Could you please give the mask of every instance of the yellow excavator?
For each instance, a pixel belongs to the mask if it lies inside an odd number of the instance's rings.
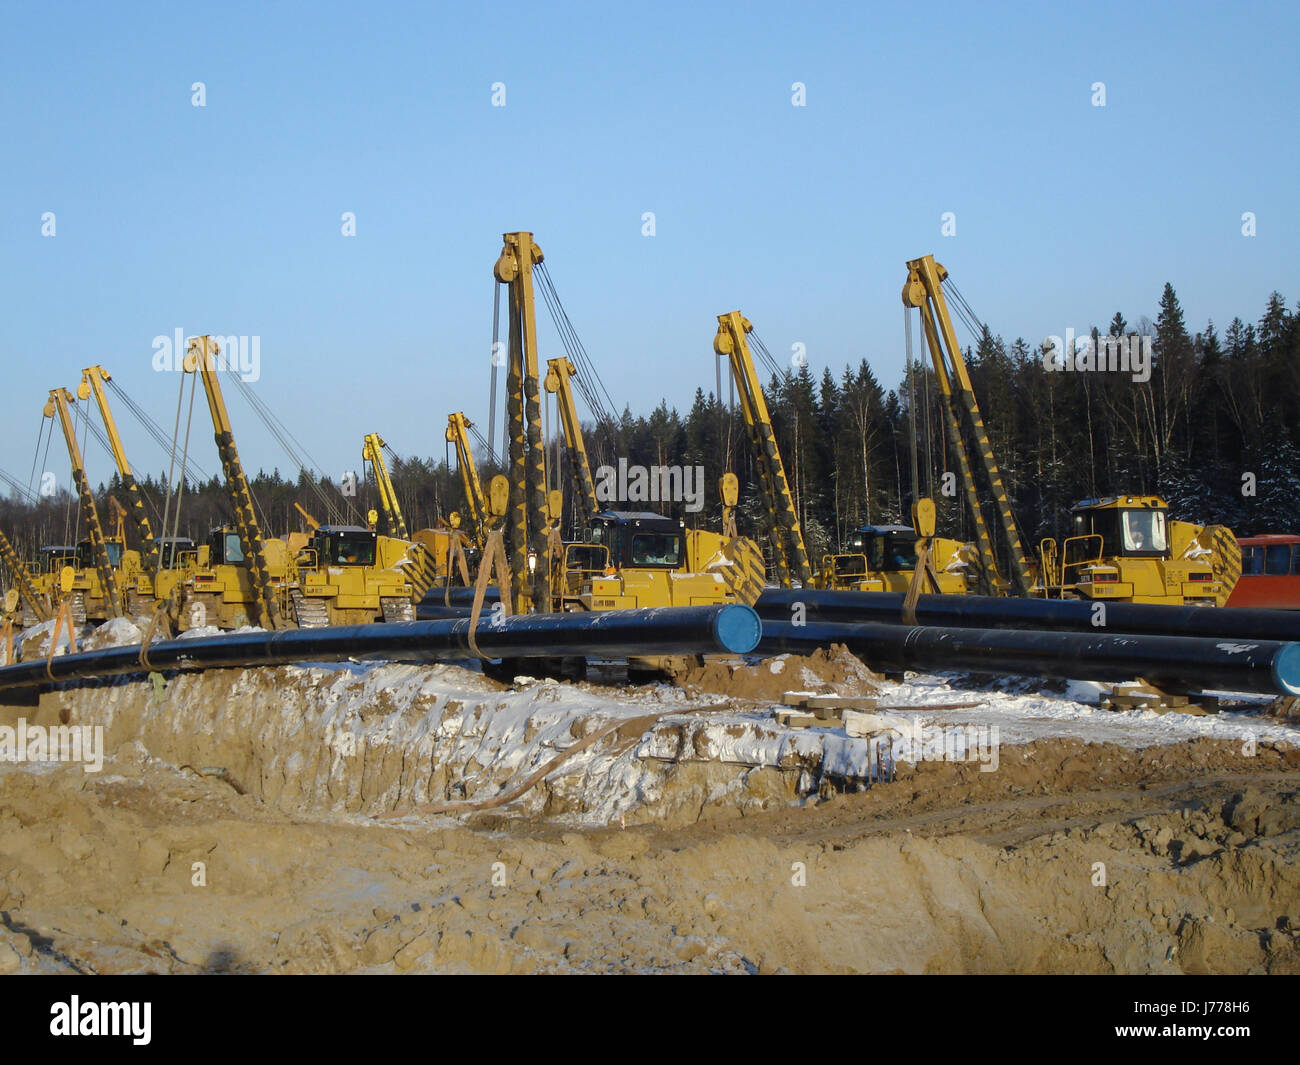
[[[212,625],[226,630],[252,624],[269,630],[292,627],[283,603],[294,582],[294,570],[285,541],[263,539],[249,487],[238,453],[217,372],[219,345],[210,335],[191,338],[183,363],[184,372],[198,374],[205,391],[222,469],[234,516],[233,523],[210,530],[207,541],[197,549],[194,565],[187,575],[177,626],[182,630]]]
[[[116,498],[109,497],[117,515],[117,539],[125,543],[124,519],[130,516],[139,546],[138,550],[124,550],[119,571],[119,584],[125,591],[127,613],[133,617],[148,617],[161,606],[174,615],[181,590],[187,579],[186,565],[195,559],[193,543],[187,539],[167,540],[156,538],[147,515],[142,496],[126,454],[104,387],[113,378],[100,364],[84,368],[77,392],[78,398],[84,401],[93,398],[99,411],[111,452],[128,505],[124,508]]]
[[[571,364],[551,362],[548,386],[556,390],[575,475],[583,481],[578,497],[584,510],[586,536],[582,544],[564,544],[558,532],[563,493],[549,487],[542,421],[533,271],[545,259],[531,232],[504,233],[502,250],[493,271],[497,283],[507,285],[508,510],[504,522],[505,569],[511,584],[509,606],[514,613],[681,605],[736,600],[740,587],[756,596],[759,588],[749,589],[739,577],[750,571],[745,562],[750,555],[762,561],[754,544],[716,534],[688,534],[682,524],[657,514],[599,510],[570,390]],[[705,553],[706,537],[713,535],[719,544],[708,573],[693,569],[692,563]]]
[[[1204,527],[1169,519],[1168,504],[1158,496],[1120,496],[1080,501],[1071,510],[1072,533],[1059,546],[1053,537],[1040,542],[1040,570],[1044,592],[1047,597],[1181,605],[1224,606],[1241,572],[1241,550],[1231,531],[1221,526]]]
[[[418,604],[432,586],[448,574],[454,552],[453,542],[458,542],[454,521],[452,529],[432,528],[418,530],[410,536],[384,454],[386,443],[378,433],[365,435],[363,442],[363,462],[369,466],[374,479],[388,535],[379,539],[378,552],[381,557],[393,560],[393,567],[401,572],[412,586],[411,599],[413,604]],[[373,510],[367,515],[371,528],[378,527],[379,513]],[[390,607],[385,617],[396,617],[403,612]],[[390,538],[401,545],[400,552],[394,544],[382,542]]]
[[[0,531],[0,557],[10,590],[18,594],[18,602],[11,608],[7,608],[5,614],[15,615],[24,627],[48,620],[52,613],[49,599],[39,592],[33,579],[33,574],[20,558],[5,534]]]
[[[1059,545],[1053,537],[1042,540],[1037,565],[1031,563],[1025,551],[950,316],[945,291],[948,271],[929,254],[907,263],[908,274],[901,296],[905,307],[918,309],[938,388],[950,453],[956,455],[968,512],[974,528],[979,588],[986,594],[1186,605],[1224,605],[1240,573],[1240,550],[1231,531],[1221,526],[1201,526],[1169,520],[1167,503],[1156,496],[1128,495],[1080,501],[1071,511],[1072,534]],[[1011,579],[1001,576],[992,536],[982,512],[971,450],[978,455],[984,484],[995,502]]]
[[[506,566],[510,581],[509,610],[517,614],[548,611],[551,597],[552,563],[551,535],[559,512],[548,492],[545,443],[542,432],[533,269],[543,261],[543,254],[529,231],[503,234],[503,248],[494,267],[495,281],[508,287],[507,411],[508,423],[508,510],[503,528]]]
[[[75,619],[81,623],[85,621],[84,604],[70,598],[79,582],[81,590],[88,586],[88,581],[80,574],[81,566],[77,545],[44,544],[39,548],[36,560],[26,564],[37,602],[41,603],[46,613],[44,618],[37,617],[36,611],[25,608],[22,617],[25,627],[54,616],[63,600],[67,597]]]
[[[235,443],[218,376],[217,343],[207,336],[192,339],[184,365],[186,371],[200,374],[208,400],[217,445],[235,516],[234,523],[210,531],[208,542],[199,549],[196,566],[182,606],[182,628],[207,623],[229,628],[252,623],[264,628],[307,627],[414,619],[413,586],[402,565],[412,544],[407,541],[380,535],[372,528],[354,525],[321,525],[304,512],[312,532],[300,540],[263,539]]]
[[[413,587],[400,566],[407,554],[410,542],[379,535],[373,528],[351,525],[318,525],[296,558],[298,579],[290,593],[295,619],[300,627],[363,624],[379,621],[405,621],[414,620]]]
[[[293,504],[308,526],[307,533],[291,532],[286,538],[297,579],[288,592],[294,618],[299,627],[312,628],[348,624],[366,624],[381,620],[413,620],[412,587],[399,565],[411,545],[407,541],[380,535],[374,527],[378,516],[372,510],[370,526],[323,525],[297,501]]]
[[[125,545],[119,540],[109,538],[105,533],[85,470],[70,411],[74,398],[67,389],[57,388],[50,391],[44,410],[45,417],[57,419],[61,427],[71,462],[73,480],[78,493],[80,510],[87,527],[87,537],[76,545],[75,565],[60,567],[57,593],[52,586],[49,590],[56,598],[67,595],[72,618],[79,623],[100,622],[125,614],[118,586],[117,575]]]
[[[457,465],[463,488],[468,524],[455,511],[449,516],[453,527],[466,527],[471,542],[480,552],[483,548],[488,527],[487,517],[490,504],[484,493],[467,432],[473,425],[462,412],[454,412],[448,416],[448,423],[445,435],[446,440],[454,445],[457,456]]]
[[[699,605],[732,601],[755,602],[763,586],[762,554],[753,542],[731,534],[686,528],[684,522],[650,512],[611,510],[600,507],[571,384],[577,370],[568,358],[549,359],[544,388],[556,397],[584,532],[583,542],[564,544],[558,572],[553,582],[552,610],[600,610],[650,606]]]
[[[812,571],[781,454],[751,352],[748,338],[754,327],[738,310],[718,316],[718,328],[714,341],[714,353],[729,360],[741,411],[753,449],[768,516],[767,527],[777,581],[783,587],[791,587],[796,580],[805,587],[868,591],[907,592],[918,563],[916,530],[906,525],[864,525],[849,536],[841,553],[825,555],[817,573]],[[931,575],[938,591],[947,594],[964,594],[967,590],[964,571],[965,545],[955,540],[934,537],[930,542]]]

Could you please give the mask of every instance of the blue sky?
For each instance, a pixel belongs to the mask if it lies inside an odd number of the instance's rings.
[[[400,454],[442,455],[449,410],[487,426],[492,269],[505,230],[532,229],[571,317],[616,403],[645,413],[663,396],[685,413],[697,386],[712,388],[715,315],[740,307],[777,356],[803,342],[813,371],[868,358],[887,387],[901,376],[904,260],[933,251],[994,332],[1033,339],[1155,313],[1163,282],[1173,282],[1192,328],[1258,316],[1271,289],[1297,301],[1298,6],[1288,5],[693,4],[306,5],[5,4],[0,11],[0,279],[7,299],[0,325],[0,467],[27,482],[47,390],[75,386],[83,366],[102,361],[122,387],[170,427],[178,381],[152,369],[153,338],[177,330],[260,336],[262,373],[256,389],[332,475],[358,466],[362,434],[379,430]],[[239,396],[227,396],[247,467],[291,466]],[[167,458],[118,410],[135,466],[160,471]],[[210,471],[218,466],[205,422],[194,455]],[[96,481],[112,471],[108,457],[91,448],[87,462]],[[543,313],[543,358],[562,353]],[[356,237],[340,234],[342,212],[356,213]],[[1257,236],[1241,236],[1244,211],[1257,214]],[[955,211],[957,235],[940,236],[941,216]],[[806,107],[791,106],[792,83],[806,84]],[[191,106],[193,82],[206,84],[206,107]],[[506,84],[506,107],[492,107],[492,83]],[[41,236],[43,213],[55,212],[56,236]],[[1106,107],[1091,106],[1096,81],[1106,83]],[[641,235],[645,211],[655,212],[656,235]]]

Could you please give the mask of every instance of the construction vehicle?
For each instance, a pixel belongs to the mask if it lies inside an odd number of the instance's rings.
[[[378,433],[370,433],[363,438],[362,460],[371,470],[386,523],[387,537],[380,537],[379,553],[388,558],[394,549],[381,541],[390,538],[404,545],[395,566],[412,586],[410,597],[413,605],[420,602],[432,586],[450,572],[450,559],[459,543],[459,536],[454,526],[450,529],[439,528],[418,530],[413,537],[409,534],[383,452],[387,445]],[[379,513],[371,510],[367,516],[371,528],[377,528]],[[405,612],[391,606],[385,612],[384,617],[395,616]]]
[[[300,627],[322,627],[328,625],[366,624],[377,621],[414,621],[413,589],[401,566],[411,546],[410,542],[380,535],[374,529],[352,525],[318,525],[296,560],[298,579],[290,593],[295,619]]]
[[[826,555],[812,585],[818,588],[881,592],[907,592],[919,562],[916,547],[918,533],[912,526],[893,525],[863,525],[849,534],[840,553]],[[931,550],[936,560],[934,569],[939,594],[966,594],[968,590],[966,574],[969,546],[953,539],[933,538]]]
[[[126,597],[126,612],[133,617],[148,617],[161,608],[172,624],[177,620],[180,595],[189,577],[185,567],[196,559],[193,541],[188,538],[167,538],[155,536],[145,508],[143,497],[128,460],[104,386],[113,379],[102,365],[97,364],[83,369],[76,396],[83,401],[93,398],[99,411],[108,443],[128,505],[124,507],[115,497],[110,496],[110,505],[114,508],[117,526],[116,538],[125,544],[125,518],[129,516],[139,545],[137,550],[124,550],[118,576]],[[169,546],[165,554],[159,554],[162,545]]]
[[[46,621],[52,615],[48,599],[39,592],[33,580],[33,575],[19,557],[8,538],[0,531],[0,555],[9,588],[18,593],[21,610],[20,618],[24,626]],[[6,613],[17,613],[16,609]]]
[[[1041,540],[1036,566],[1026,554],[949,313],[946,294],[948,271],[929,254],[907,263],[908,275],[902,291],[903,306],[918,309],[938,388],[949,451],[957,456],[964,495],[975,534],[975,578],[982,593],[1104,601],[1179,604],[1225,604],[1240,573],[1240,550],[1230,529],[1169,521],[1167,504],[1157,496],[1121,496],[1079,502],[1072,510],[1072,533],[1060,545],[1051,537]],[[983,514],[971,450],[978,454],[984,484],[995,502],[1010,578],[1001,575],[992,535]],[[956,289],[952,290],[961,307],[970,310]]]
[[[214,429],[214,436],[234,514],[234,523],[210,530],[205,544],[198,548],[193,569],[187,574],[178,623],[181,630],[213,625],[226,630],[252,624],[269,630],[287,627],[284,599],[293,582],[291,562],[285,541],[263,539],[248,483],[240,460],[217,373],[219,346],[210,335],[191,338],[183,363],[185,373],[196,373],[202,381]]]
[[[192,339],[183,368],[200,374],[207,395],[217,446],[235,514],[234,523],[211,530],[206,544],[200,548],[182,609],[182,628],[209,623],[226,629],[252,623],[264,628],[307,627],[414,619],[413,586],[401,567],[412,545],[408,541],[379,536],[374,530],[359,526],[321,525],[299,508],[313,529],[302,545],[262,537],[243,469],[238,456],[217,373],[217,344],[207,336]]]
[[[766,404],[749,349],[747,338],[754,326],[737,311],[718,316],[718,327],[713,346],[716,355],[728,357],[732,375],[736,383],[742,416],[751,440],[768,514],[768,535],[778,582],[784,587],[791,587],[794,579],[804,586],[811,585],[812,572],[792,496]]]
[[[402,514],[396,492],[389,475],[386,462],[383,456],[383,449],[387,446],[384,440],[376,433],[371,433],[364,436],[362,454],[363,462],[369,463],[373,471],[380,500],[387,522],[389,535],[405,540],[409,539],[406,524]]]
[[[126,600],[126,611],[133,616],[151,613],[154,600],[154,579],[159,567],[155,538],[145,510],[143,499],[129,463],[103,386],[111,377],[101,365],[94,365],[83,369],[76,396],[83,401],[93,398],[99,410],[123,491],[129,500],[129,508],[124,508],[114,497],[109,499],[117,514],[117,539],[125,545],[124,516],[128,511],[132,518],[139,546],[138,551],[125,551],[120,576]],[[172,570],[165,579],[170,592],[177,581],[177,574]]]
[[[774,429],[750,349],[751,322],[737,310],[718,316],[718,327],[713,346],[716,355],[728,358],[742,414],[753,449],[767,513],[767,530],[778,584],[788,588],[797,580],[801,587],[870,591],[907,591],[917,565],[916,531],[910,527],[864,525],[850,535],[841,554],[826,554],[817,573],[813,572]],[[964,547],[959,541],[939,538],[932,541],[931,549],[939,592],[965,594]]]
[[[508,288],[507,314],[508,324],[507,370],[508,462],[509,503],[504,532],[504,544],[511,587],[509,591],[512,614],[547,610],[551,594],[551,550],[552,508],[548,500],[545,441],[542,434],[535,295],[532,275],[534,267],[543,262],[544,255],[529,231],[503,234],[503,248],[494,267],[494,279]]]
[[[47,617],[40,618],[37,611],[25,607],[22,615],[23,625],[31,625],[54,616],[62,600],[73,591],[73,586],[79,582],[78,572],[80,568],[77,545],[43,545],[38,549],[36,560],[26,564],[36,600]],[[77,614],[77,603],[73,601],[74,617],[80,624],[85,622],[84,608]],[[80,590],[84,591],[90,584],[82,575],[80,579]]]
[[[1241,551],[1231,532],[1220,526],[1203,527],[1169,519],[1167,502],[1157,496],[1124,496],[1080,501],[1071,510],[1072,533],[1059,546],[1054,538],[1045,538],[1040,545],[1042,584],[1046,597],[1178,605],[1225,605],[1241,572]]]
[[[72,616],[79,623],[98,622],[123,615],[123,606],[117,583],[117,571],[125,544],[118,540],[110,541],[103,528],[85,470],[70,411],[75,399],[67,389],[59,388],[51,390],[43,412],[45,417],[58,419],[72,465],[72,477],[78,493],[80,510],[87,527],[87,539],[78,544],[76,572],[70,586],[61,590],[69,596]]]
[[[294,579],[287,545],[281,540],[267,539],[258,547],[274,612],[268,611],[267,602],[257,591],[258,586],[245,547],[247,532],[238,522],[211,528],[204,541],[194,551],[192,565],[185,570],[177,617],[178,631],[211,626],[226,630],[252,626],[267,628],[285,628],[292,626],[284,600]]]
[[[445,435],[447,442],[454,444],[457,456],[457,464],[463,487],[468,518],[468,534],[473,544],[480,552],[483,548],[488,527],[488,502],[482,487],[468,436],[472,424],[461,411],[448,415],[448,424]],[[467,524],[453,511],[452,518],[453,524],[461,526]]]
[[[553,584],[552,610],[622,609],[647,606],[694,605],[740,600],[751,604],[762,591],[762,556],[756,544],[733,534],[686,528],[684,522],[652,513],[600,508],[571,385],[576,369],[568,358],[549,360],[544,388],[556,397],[584,532],[582,542],[564,544],[558,573]]]
[[[653,606],[687,606],[740,601],[752,604],[761,592],[762,556],[753,541],[731,538],[705,530],[687,529],[683,521],[648,512],[608,510],[596,513],[587,523],[584,542],[564,544],[563,562],[557,582],[556,609],[573,610],[626,609]]]
[[[582,521],[589,521],[601,510],[591,472],[589,459],[578,415],[571,382],[578,370],[567,357],[547,360],[548,369],[543,384],[546,392],[555,395],[566,444],[578,507]]]

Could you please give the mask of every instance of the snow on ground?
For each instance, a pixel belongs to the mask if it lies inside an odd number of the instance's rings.
[[[962,687],[961,678],[911,673],[905,683],[884,683],[876,699],[902,716],[924,725],[998,725],[1001,743],[1022,744],[1049,738],[1073,738],[1137,748],[1203,738],[1300,744],[1300,729],[1247,711],[1225,711],[1204,716],[1144,710],[1112,711],[1071,698],[1038,692],[1016,693]],[[491,716],[473,726],[461,725],[465,735],[500,750],[510,747],[538,712],[539,703],[556,705],[553,724],[562,733],[578,718],[596,715],[610,720],[635,717],[679,706],[684,710],[717,703],[715,696],[685,693],[668,685],[619,691],[519,675],[512,691],[501,693]],[[866,747],[866,739],[848,736],[843,728],[788,728],[777,724],[774,714],[785,706],[773,702],[768,709],[688,715],[707,723],[712,755],[720,760],[771,765],[792,751],[807,757],[818,747],[834,752],[846,768],[858,762],[853,749]],[[368,663],[322,663],[291,668],[327,673],[341,670],[365,680],[362,689],[348,689],[347,706],[372,705],[381,692],[395,705],[404,705],[417,695],[450,698],[483,697],[478,684],[466,691],[471,672],[460,668]],[[1095,697],[1103,686],[1071,681],[1070,695]],[[925,704],[977,703],[966,709],[925,711]],[[561,749],[568,744],[549,735],[542,745]],[[1238,696],[1261,708],[1268,700],[1258,697]],[[658,749],[648,745],[643,753],[651,758]],[[516,765],[523,757],[516,753],[507,760]],[[337,711],[347,717],[346,706]]]
[[[233,630],[222,630],[215,626],[203,626],[189,629],[179,634],[176,638],[182,640],[202,639],[227,635],[234,635],[267,631],[257,626],[247,625]]]
[[[1141,711],[1106,711],[1073,699],[1032,690],[1036,682],[1016,677],[1005,683],[1031,691],[987,690],[957,676],[909,675],[906,682],[883,684],[876,698],[891,714],[914,723],[913,743],[900,743],[892,733],[852,737],[842,728],[787,728],[776,723],[778,704],[746,701],[718,710],[719,696],[688,692],[666,684],[625,690],[518,676],[511,690],[498,691],[477,672],[454,666],[353,663],[291,667],[315,692],[310,699],[335,747],[342,732],[352,732],[369,757],[385,747],[418,764],[442,766],[465,799],[485,799],[515,784],[588,735],[617,722],[666,714],[643,724],[639,739],[611,737],[573,755],[546,778],[553,810],[558,796],[566,819],[607,824],[640,805],[654,806],[670,785],[669,767],[686,763],[713,763],[732,772],[717,779],[720,793],[742,790],[747,769],[764,766],[798,774],[798,794],[813,792],[825,776],[864,783],[879,778],[892,762],[936,758],[935,737],[957,737],[948,756],[997,768],[996,747],[1059,738],[1111,743],[1133,749],[1174,744],[1198,738],[1300,746],[1300,728],[1234,710],[1207,716]],[[305,704],[287,694],[281,708],[289,719],[298,719]],[[961,710],[924,710],[925,704],[977,703]],[[440,801],[444,795],[405,793],[416,802]],[[542,805],[542,788],[521,800],[524,806]],[[1087,688],[1071,687],[1072,696],[1095,697]]]
[[[79,650],[96,650],[105,648],[138,645],[143,637],[143,630],[126,617],[116,617],[96,626],[83,641],[79,642]]]
[[[19,658],[29,660],[35,657],[48,657],[54,629],[59,622],[56,618],[25,628],[17,637],[17,645],[19,649]],[[60,633],[58,643],[54,650],[55,655],[69,654],[69,635],[66,625],[60,627]],[[81,625],[76,628],[76,637],[79,648],[81,643],[92,631],[89,625]]]
[[[1105,742],[1133,748],[1176,743],[1197,738],[1244,740],[1251,736],[1258,742],[1300,744],[1300,728],[1263,719],[1249,712],[1228,710],[1203,716],[1171,712],[1159,714],[1149,710],[1108,710],[1080,701],[1085,698],[1096,699],[1105,686],[1088,682],[1070,682],[1065,697],[1036,692],[1016,693],[962,687],[960,678],[937,675],[910,675],[906,683],[882,686],[880,703],[892,705],[956,702],[980,702],[977,707],[912,715],[940,725],[973,724],[998,725],[1000,743],[1019,744],[1047,738],[1076,738],[1091,742]],[[1244,695],[1234,697],[1255,709],[1268,703],[1264,697]]]
[[[520,676],[510,690],[499,690],[475,671],[452,665],[410,665],[367,662],[286,667],[301,683],[284,691],[280,707],[285,728],[297,729],[306,718],[304,706],[315,709],[326,742],[334,751],[332,774],[358,752],[367,764],[384,761],[387,748],[400,764],[428,766],[454,780],[458,798],[483,799],[520,780],[589,734],[625,720],[717,702],[715,697],[689,695],[666,685],[620,693],[613,690]],[[563,805],[578,812],[580,820],[604,824],[635,806],[654,785],[654,771],[635,755],[635,736],[620,743],[613,737],[575,754],[553,774],[552,803],[560,790]],[[426,768],[414,788],[398,774],[367,785],[377,804],[390,809],[400,801],[434,802],[446,799]],[[300,768],[291,754],[283,770],[296,775]],[[352,786],[337,791],[345,803]],[[541,802],[540,789],[524,800]]]

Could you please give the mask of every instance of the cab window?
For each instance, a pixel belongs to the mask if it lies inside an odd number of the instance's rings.
[[[329,556],[335,565],[373,565],[375,556],[375,543],[367,539],[356,537],[340,537],[331,541]]]
[[[1163,552],[1167,550],[1167,543],[1164,512],[1157,510],[1127,510],[1122,512],[1122,531],[1123,547],[1126,552]]]
[[[860,554],[846,554],[833,556],[833,568],[836,575],[842,577],[857,577],[866,575],[866,559]]]
[[[224,535],[224,562],[230,564],[241,563],[245,561],[239,535],[233,532],[229,532]]]
[[[1242,576],[1248,576],[1264,575],[1264,548],[1257,546],[1243,548],[1242,559]]]
[[[621,564],[625,561],[623,557],[623,544],[618,527],[594,523],[588,527],[588,541],[594,544],[604,545],[608,548],[610,559],[617,564]]]
[[[675,567],[679,565],[681,537],[671,533],[656,534],[652,533],[639,533],[632,536],[632,566],[668,566]]]
[[[1119,554],[1125,545],[1121,526],[1120,513],[1114,510],[1097,510],[1075,514],[1073,537],[1094,537],[1098,539],[1076,539],[1065,547],[1066,563],[1073,564],[1097,558]]]
[[[884,562],[880,569],[893,571],[910,570],[915,568],[917,561],[914,542],[904,537],[898,536],[891,536],[887,538]]]
[[[1291,546],[1284,544],[1267,546],[1265,552],[1264,571],[1266,575],[1279,576],[1289,575],[1291,571]]]
[[[597,545],[571,544],[567,546],[566,557],[566,565],[568,569],[577,571],[600,572],[606,568],[608,561],[607,549]]]

